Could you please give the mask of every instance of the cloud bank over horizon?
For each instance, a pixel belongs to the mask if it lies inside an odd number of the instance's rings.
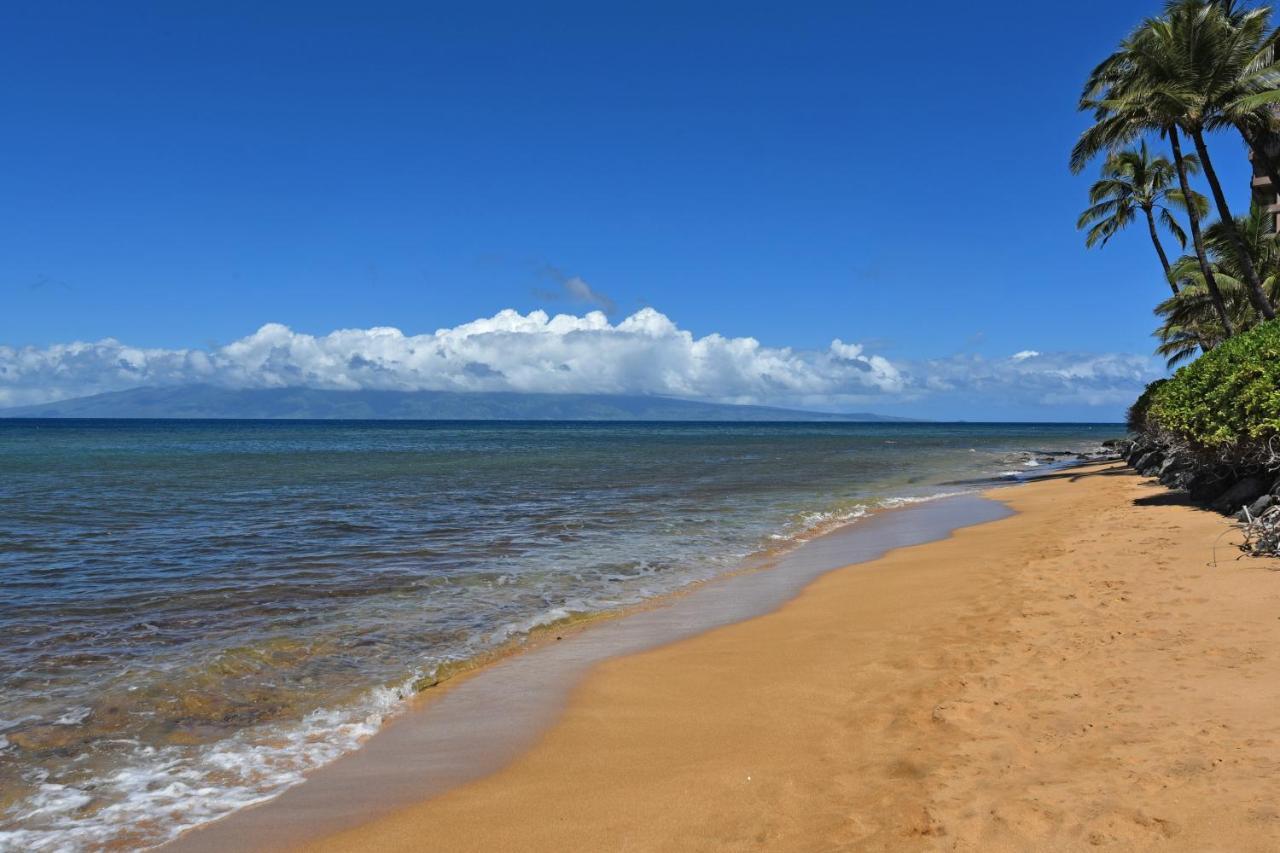
[[[659,395],[710,401],[846,411],[868,407],[941,406],[957,417],[980,419],[990,409],[1076,407],[1114,418],[1153,379],[1165,374],[1157,359],[1126,353],[1042,353],[1030,348],[1001,359],[967,355],[921,361],[891,360],[836,338],[826,348],[809,350],[764,346],[752,337],[694,336],[658,311],[647,307],[614,324],[599,310],[579,316],[532,311],[524,316],[513,309],[429,334],[408,335],[395,328],[344,329],[316,337],[273,322],[230,344],[204,349],[140,348],[113,339],[19,348],[0,345],[0,407],[25,405],[138,387],[203,383],[235,388],[304,387],[343,390],[493,391]]]

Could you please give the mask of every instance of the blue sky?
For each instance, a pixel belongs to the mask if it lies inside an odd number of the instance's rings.
[[[1090,177],[1069,175],[1066,154],[1086,120],[1073,110],[1082,77],[1156,2],[1085,1],[1062,6],[1008,2],[884,4],[541,3],[185,4],[30,4],[5,10],[2,160],[8,165],[0,221],[0,312],[1,401],[17,402],[184,376],[180,371],[100,374],[110,355],[76,366],[58,346],[111,338],[140,351],[218,350],[275,322],[304,337],[387,325],[420,336],[513,310],[576,314],[607,308],[611,327],[649,306],[698,341],[711,334],[828,358],[835,339],[895,364],[912,377],[907,391],[882,383],[860,396],[837,384],[791,384],[772,395],[758,383],[633,384],[621,369],[584,381],[583,390],[683,391],[697,396],[947,417],[1116,418],[1151,349],[1152,307],[1166,289],[1142,231],[1123,234],[1102,252],[1086,252],[1074,226]],[[1119,353],[1134,375],[1078,397],[1018,377],[969,382],[960,376],[976,359],[990,375],[1000,360],[1030,350],[1054,361],[1055,377],[1083,359]],[[1223,135],[1212,149],[1235,206],[1247,205],[1247,165],[1239,141]],[[511,379],[531,354],[516,343],[498,359],[465,362]],[[59,385],[68,370],[100,371]]]

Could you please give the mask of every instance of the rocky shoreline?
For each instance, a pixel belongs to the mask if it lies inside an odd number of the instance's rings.
[[[1253,553],[1277,555],[1280,536],[1280,469],[1272,465],[1254,463],[1234,464],[1221,458],[1163,441],[1149,434],[1137,433],[1128,438],[1107,442],[1138,474],[1156,479],[1167,488],[1186,493],[1193,503],[1234,518],[1245,526],[1247,536],[1246,549]]]

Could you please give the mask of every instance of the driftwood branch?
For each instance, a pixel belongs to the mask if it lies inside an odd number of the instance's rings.
[[[1240,523],[1245,535],[1240,549],[1254,556],[1265,556],[1280,557],[1280,506],[1273,506],[1255,517],[1245,508],[1244,513],[1245,519]]]

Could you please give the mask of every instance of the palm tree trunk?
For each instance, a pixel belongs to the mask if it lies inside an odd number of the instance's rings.
[[[1188,199],[1187,211],[1195,251],[1199,265],[1216,312],[1223,326],[1224,337],[1231,337],[1234,333],[1234,328],[1226,309],[1225,303],[1207,258],[1196,205],[1192,202],[1194,198],[1187,177],[1177,126],[1172,124],[1168,130],[1175,165],[1183,197]]]
[[[1264,319],[1270,320],[1276,317],[1275,311],[1265,295],[1247,247],[1227,204],[1222,188],[1211,163],[1208,150],[1203,138],[1203,132],[1197,128],[1190,132],[1217,206],[1220,220],[1235,246],[1239,256],[1239,261],[1245,274],[1246,291],[1255,308]]]
[[[1151,239],[1157,253],[1166,277],[1166,279],[1175,295],[1179,294],[1179,288],[1172,274],[1171,266],[1165,251],[1159,239],[1156,224],[1151,207],[1147,206],[1142,208],[1145,214]]]

